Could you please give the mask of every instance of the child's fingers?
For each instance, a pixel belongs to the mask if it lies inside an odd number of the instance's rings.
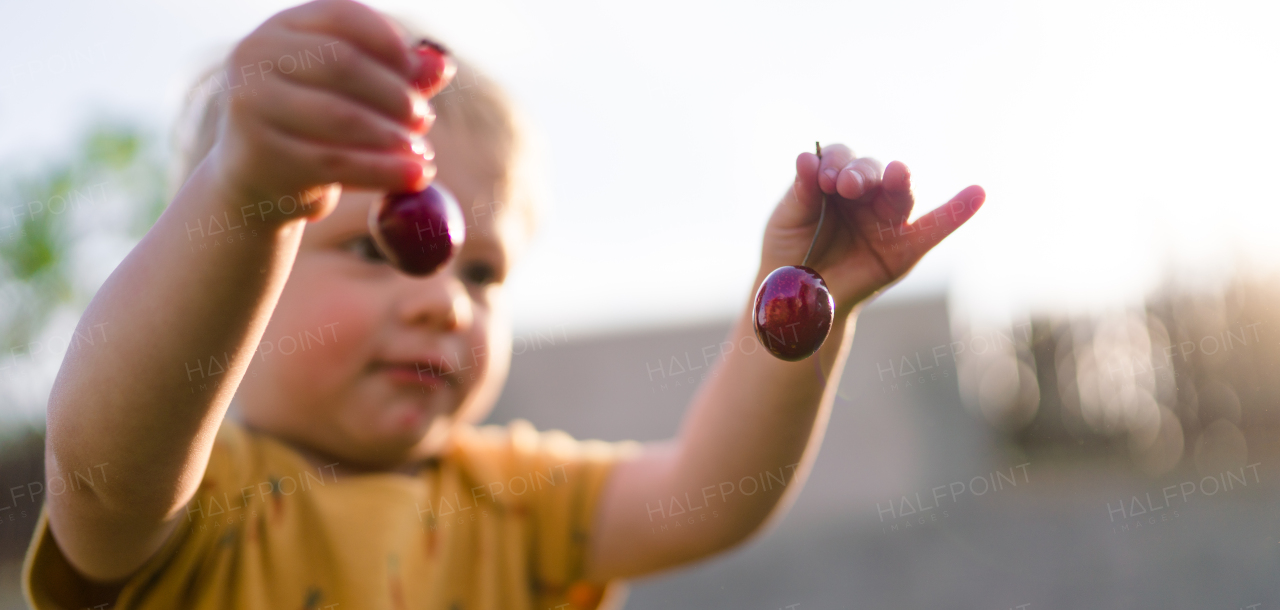
[[[326,34],[352,43],[395,72],[406,78],[411,78],[414,65],[408,47],[398,31],[389,21],[373,9],[353,0],[317,0],[285,11],[276,16],[290,29]]]
[[[961,191],[947,203],[922,216],[912,223],[910,233],[917,237],[907,244],[914,250],[914,259],[919,259],[973,216],[985,201],[985,191],[979,185],[973,185]]]
[[[904,164],[898,161],[893,161],[885,169],[882,176],[882,193],[895,215],[893,219],[896,222],[902,222],[909,217],[914,206],[914,197],[911,189],[909,169]]]
[[[822,191],[829,194],[835,194],[839,172],[855,158],[853,151],[844,145],[839,143],[821,147],[821,164],[818,175],[818,184]]]
[[[261,114],[266,121],[299,138],[337,146],[348,146],[386,152],[416,153],[425,154],[430,151],[423,137],[416,135],[407,127],[389,119],[364,105],[327,90],[313,88],[282,80],[275,80],[263,85],[269,103],[259,103]]]
[[[796,177],[786,199],[786,203],[794,205],[782,206],[790,211],[785,218],[781,219],[785,226],[798,226],[810,222],[818,216],[822,193],[818,186],[817,175],[820,163],[818,157],[814,153],[805,152],[798,156],[796,162]]]
[[[882,167],[877,160],[868,157],[864,158],[853,159],[837,172],[836,191],[844,199],[855,200],[872,191],[881,184]]]
[[[315,142],[297,137],[273,126],[264,126],[259,136],[279,158],[295,160],[295,168],[300,175],[294,178],[305,184],[326,184],[335,182],[352,187],[391,191],[421,190],[435,177],[436,166],[422,158],[411,155],[372,151]]]
[[[405,42],[406,48],[409,54],[412,74],[414,57],[412,51],[413,44],[416,44],[417,38],[413,33],[407,30],[400,24],[394,20],[388,20],[387,22],[398,38]]]
[[[329,40],[325,48],[327,64],[311,61],[303,68],[282,74],[283,78],[294,82],[336,91],[370,106],[393,120],[408,125],[418,124],[422,117],[430,113],[425,99],[411,87],[410,81],[387,67],[358,48],[344,41]],[[282,34],[277,44],[282,49],[298,49],[313,48],[318,44],[325,44],[326,37],[317,34],[289,32]]]

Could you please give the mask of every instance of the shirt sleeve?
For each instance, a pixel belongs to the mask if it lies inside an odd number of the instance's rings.
[[[36,610],[56,609],[79,610],[94,606],[119,610],[148,607],[164,597],[177,602],[173,589],[189,575],[199,569],[203,557],[217,542],[218,530],[200,526],[208,509],[196,505],[197,499],[212,493],[238,489],[238,481],[246,477],[249,470],[250,453],[244,431],[232,422],[224,422],[218,433],[198,493],[185,514],[178,516],[178,524],[161,548],[123,583],[112,586],[98,585],[80,575],[70,564],[59,547],[50,525],[46,506],[42,506],[33,538],[25,556],[22,573],[23,591],[28,604]]]

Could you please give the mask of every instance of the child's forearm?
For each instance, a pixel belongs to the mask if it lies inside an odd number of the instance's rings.
[[[675,442],[650,445],[638,458],[619,463],[602,498],[590,571],[594,578],[630,577],[701,558],[740,542],[759,529],[780,504],[795,496],[817,453],[852,339],[856,317],[849,308],[837,310],[829,336],[817,354],[800,362],[786,362],[773,357],[756,341],[749,302],[727,337],[735,347],[713,370],[695,396]],[[771,269],[761,271],[754,284],[757,288]],[[754,351],[735,346],[758,346]]]
[[[242,218],[238,196],[221,188],[211,162],[202,164],[149,232],[104,283],[81,318],[81,328],[106,323],[107,342],[69,351],[57,376],[48,406],[46,466],[49,472],[81,471],[101,464],[106,481],[74,493],[49,496],[49,512],[63,550],[82,572],[103,579],[125,575],[164,541],[157,526],[185,505],[199,484],[221,419],[262,335],[288,275],[304,229],[303,219],[270,223],[258,217]],[[188,229],[226,221],[225,212],[249,234],[247,239],[213,245]]]
[[[677,449],[673,457],[673,489],[693,492],[700,498],[706,486],[716,485],[716,500],[724,504],[719,535],[736,542],[757,529],[782,501],[789,501],[800,489],[820,446],[852,340],[856,317],[849,308],[836,312],[829,337],[816,355],[798,362],[786,362],[771,355],[761,346],[752,353],[737,349],[725,356],[695,396],[679,434]],[[754,331],[750,302],[732,327],[729,339],[736,345],[758,345]],[[762,269],[755,280],[755,290],[772,269]],[[747,492],[752,483],[742,479],[753,478],[761,486],[758,492]],[[732,482],[733,494],[719,484]]]

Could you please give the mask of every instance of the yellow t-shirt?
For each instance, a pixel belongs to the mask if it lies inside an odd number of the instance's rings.
[[[436,608],[444,610],[502,609],[561,610],[599,607],[608,584],[583,581],[584,565],[597,497],[613,463],[640,448],[636,442],[577,441],[561,431],[536,431],[528,421],[516,420],[505,426],[461,426],[444,455],[414,476],[386,473],[336,477],[334,467],[314,467],[288,446],[226,419],[219,431],[202,484],[174,534],[126,583],[112,609],[210,609],[214,608],[330,610]],[[59,608],[54,593],[84,584],[68,566],[51,533],[46,512],[42,509],[23,572],[25,595],[35,609]]]

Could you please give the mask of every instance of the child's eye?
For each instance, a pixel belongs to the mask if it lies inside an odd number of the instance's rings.
[[[346,249],[359,256],[367,262],[376,263],[382,263],[387,262],[376,246],[371,236],[365,235],[351,241],[347,244]]]
[[[465,265],[462,273],[463,279],[476,285],[483,286],[497,282],[497,277],[496,272],[490,264],[482,262],[475,262]]]

